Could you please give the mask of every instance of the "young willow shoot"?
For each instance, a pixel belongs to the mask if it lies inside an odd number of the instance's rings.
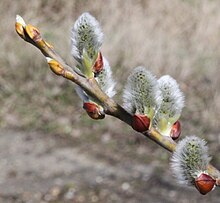
[[[117,118],[131,126],[135,130],[141,133],[172,153],[171,164],[173,172],[179,183],[187,185],[195,186],[201,194],[206,194],[216,187],[220,185],[220,172],[213,166],[209,163],[210,159],[208,153],[206,142],[195,136],[187,137],[177,143],[173,141],[180,137],[181,128],[179,119],[184,105],[184,97],[176,81],[168,75],[164,76],[157,80],[155,76],[150,71],[143,67],[139,67],[135,68],[128,78],[127,82],[124,89],[123,97],[124,103],[123,107],[118,104],[112,99],[115,94],[115,84],[110,66],[107,60],[103,55],[101,51],[101,46],[103,42],[103,34],[100,26],[97,20],[88,13],[83,13],[76,21],[73,26],[71,35],[72,55],[77,62],[77,67],[69,67],[65,62],[49,43],[42,38],[39,30],[30,24],[26,24],[22,17],[16,16],[15,28],[17,33],[22,39],[38,48],[46,58],[46,60],[50,68],[56,75],[61,76],[75,83],[77,93],[83,102],[83,107],[91,118],[96,119],[104,119],[106,114]]]
[[[208,174],[207,169],[209,163],[211,159],[208,154],[208,148],[205,141],[195,136],[188,136],[178,143],[176,149],[173,154],[171,160],[171,166],[174,173],[174,174],[179,182],[179,183],[189,185],[195,185],[198,190],[199,190],[201,194],[205,194],[214,189],[215,185],[215,180]]]
[[[76,21],[72,29],[71,41],[72,49],[71,53],[74,58],[78,63],[77,67],[87,78],[94,77],[98,83],[100,87],[109,97],[113,97],[115,94],[114,86],[115,88],[115,83],[112,77],[112,74],[110,66],[106,58],[103,57],[100,51],[101,46],[103,41],[103,34],[100,26],[97,20],[92,16],[88,13],[83,13]],[[103,108],[95,98],[91,97],[85,93],[81,87],[77,87],[76,91],[80,97],[83,101],[83,107],[87,112],[90,117],[94,119],[104,119],[105,115]]]
[[[127,83],[125,87],[123,96],[124,102],[124,108],[133,115],[133,118],[132,127],[139,132],[143,132],[148,130],[151,126],[152,122],[155,112],[156,108],[160,105],[161,98],[160,97],[160,91],[158,86],[156,77],[149,71],[147,70],[143,67],[136,67],[128,78]]]
[[[179,86],[176,81],[175,79],[168,75],[166,75],[161,77],[158,81],[158,85],[161,92],[162,100],[156,111],[153,122],[154,127],[163,135],[167,136],[171,136],[173,139],[177,139],[180,135],[181,130],[180,127],[180,123],[178,120],[181,114],[183,106],[184,106],[184,98],[183,94],[179,88]]]

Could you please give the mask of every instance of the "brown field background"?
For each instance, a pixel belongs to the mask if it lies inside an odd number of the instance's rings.
[[[117,91],[116,100],[121,104],[121,93],[125,82],[131,70],[136,66],[143,65],[153,72],[158,78],[167,73],[176,79],[185,95],[185,107],[181,118],[182,126],[182,136],[195,134],[207,140],[211,155],[213,155],[212,162],[220,169],[220,136],[219,132],[220,126],[220,14],[220,0],[138,0],[134,1],[128,0],[124,1],[116,0],[103,1],[73,0],[69,1],[47,0],[12,1],[2,0],[0,4],[1,17],[0,24],[0,34],[1,38],[0,49],[0,128],[2,132],[20,132],[27,133],[34,132],[48,136],[62,137],[67,142],[84,153],[92,154],[101,162],[107,162],[113,165],[128,163],[132,165],[141,164],[153,165],[156,169],[155,176],[159,179],[169,173],[169,182],[175,182],[169,172],[169,154],[155,144],[141,137],[124,124],[112,118],[108,117],[103,121],[98,122],[90,120],[82,109],[80,101],[75,92],[73,84],[54,75],[49,69],[44,58],[38,50],[21,40],[14,31],[15,15],[20,14],[27,22],[37,26],[46,40],[52,44],[60,55],[66,60],[68,64],[74,65],[74,61],[70,53],[70,31],[74,22],[81,13],[88,11],[98,19],[105,35],[102,51],[111,64],[114,77],[117,82]],[[159,202],[152,197],[151,201],[137,200],[135,195],[120,193],[118,200],[111,200],[111,191],[104,198],[96,194],[97,198],[89,199],[94,196],[94,188],[78,190],[77,197],[84,197],[73,202]],[[202,197],[193,189],[191,195],[202,202],[217,197],[220,193],[215,191],[206,197]],[[16,198],[12,199],[13,194],[7,196],[2,202],[27,202],[22,195],[24,191],[16,193]],[[147,192],[146,185],[141,185],[137,191],[140,196]],[[166,202],[173,202],[181,192],[180,188],[172,198]],[[62,199],[62,195],[50,202],[69,202]],[[189,202],[187,190],[181,202]],[[13,142],[13,138],[7,142]],[[87,194],[87,190],[91,192]]]

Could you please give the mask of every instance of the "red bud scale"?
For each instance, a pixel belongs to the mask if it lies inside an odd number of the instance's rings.
[[[150,120],[146,115],[136,114],[134,116],[133,114],[132,127],[133,129],[139,132],[144,132],[148,130],[150,125]]]
[[[178,139],[181,133],[181,125],[179,121],[176,121],[172,127],[170,134],[170,137],[174,140]]]
[[[202,173],[195,179],[195,185],[197,189],[200,193],[204,195],[211,191],[214,187],[216,182],[216,180],[215,180],[210,176],[208,174]]]

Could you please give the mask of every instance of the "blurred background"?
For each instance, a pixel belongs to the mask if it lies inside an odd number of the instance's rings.
[[[158,78],[167,73],[176,79],[185,95],[186,104],[181,118],[182,126],[182,136],[194,134],[207,140],[213,164],[220,169],[220,137],[219,133],[220,123],[220,76],[219,72],[220,62],[220,2],[216,0],[129,0],[125,1],[77,0],[37,0],[10,1],[1,0],[0,59],[0,192],[0,202],[50,202],[54,203],[63,202],[98,202],[102,203],[121,202],[137,203],[148,202],[160,203],[169,202],[219,202],[220,189],[218,189],[205,196],[200,195],[194,188],[186,188],[178,185],[173,177],[169,167],[170,154],[151,141],[134,132],[131,128],[115,119],[108,117],[102,121],[92,121],[82,109],[82,105],[74,90],[74,84],[56,76],[49,69],[45,59],[37,49],[21,40],[14,31],[15,15],[20,14],[26,21],[38,27],[46,40],[54,46],[58,53],[71,65],[75,63],[70,54],[70,31],[74,22],[83,12],[88,11],[98,19],[105,35],[102,52],[110,62],[117,85],[117,91],[116,100],[121,104],[121,93],[126,79],[133,68],[140,65],[147,66]]]

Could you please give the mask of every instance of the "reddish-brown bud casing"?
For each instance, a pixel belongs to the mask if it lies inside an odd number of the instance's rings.
[[[35,42],[42,40],[40,33],[40,31],[35,27],[29,24],[28,24],[25,29],[29,37]]]
[[[89,116],[93,119],[103,119],[105,116],[106,115],[102,112],[101,111],[99,107],[99,106],[92,102],[84,102],[83,107],[86,111]]]
[[[133,114],[132,127],[133,129],[139,132],[144,132],[148,130],[150,125],[150,120],[146,115],[136,114],[134,116]]]
[[[174,140],[178,139],[181,133],[181,125],[179,121],[176,121],[172,127],[170,134],[170,137]]]
[[[103,58],[101,52],[99,52],[97,58],[93,67],[93,72],[96,74],[100,73],[103,69]]]
[[[199,175],[195,180],[195,185],[197,189],[200,193],[204,195],[211,191],[215,185],[216,181],[217,180],[215,180],[210,176],[207,174],[203,173]]]

